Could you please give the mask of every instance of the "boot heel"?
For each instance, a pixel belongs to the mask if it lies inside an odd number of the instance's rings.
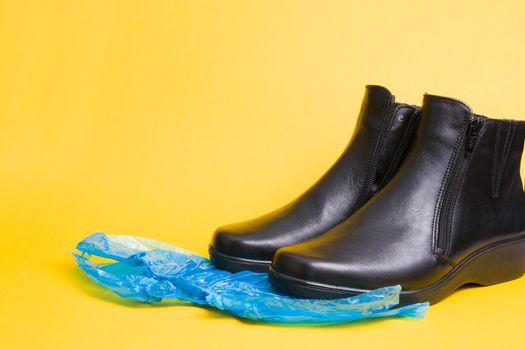
[[[443,299],[452,293],[458,288],[466,284],[473,284],[483,286],[492,285],[505,282],[519,278],[525,274],[525,238],[519,238],[487,247],[466,258],[449,273],[436,283],[426,288],[418,290],[406,290],[401,292],[401,304],[407,304],[417,302],[428,301],[432,304],[436,303]]]
[[[493,248],[475,258],[466,267],[469,277],[465,283],[472,283],[486,286],[504,282],[519,278],[525,274],[525,239],[513,242]]]

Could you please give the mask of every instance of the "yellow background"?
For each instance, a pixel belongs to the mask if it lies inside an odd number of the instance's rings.
[[[479,113],[499,117],[525,117],[525,1],[298,1],[270,0],[200,1],[136,1],[82,0],[44,1],[0,0],[0,349],[93,349],[237,349],[375,349],[524,348],[525,278],[492,287],[464,289],[432,307],[424,321],[386,320],[331,327],[286,327],[245,322],[211,310],[188,306],[150,307],[122,300],[92,283],[77,269],[67,250],[93,231],[148,236],[206,254],[209,237],[216,226],[260,215],[289,201],[313,183],[337,158],[350,137],[366,83],[386,84],[401,101],[417,104],[425,91],[464,99]]]

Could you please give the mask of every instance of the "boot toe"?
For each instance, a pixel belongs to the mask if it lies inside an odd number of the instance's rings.
[[[237,256],[242,254],[249,247],[246,247],[246,238],[241,231],[237,229],[233,226],[228,225],[219,227],[214,233],[211,243],[212,248],[220,253],[230,255]]]
[[[341,291],[362,291],[400,284],[405,289],[417,289],[428,285],[446,273],[448,269],[444,263],[439,263],[432,259],[428,260],[423,258],[416,260],[408,254],[398,256],[398,261],[378,250],[375,255],[370,255],[369,250],[364,247],[360,249],[351,249],[347,248],[343,251],[338,249],[327,249],[322,238],[300,244],[279,249],[274,256],[270,269],[276,274],[293,283],[311,284]]]
[[[251,230],[239,224],[233,224],[231,225],[221,226],[214,233],[210,246],[215,252],[234,258],[264,260],[271,260],[273,251],[268,247],[265,241],[258,238],[257,231]]]
[[[337,264],[321,257],[316,256],[315,252],[307,250],[300,249],[302,245],[300,243],[299,245],[282,248],[277,251],[272,261],[272,270],[278,273],[297,279],[315,282],[323,282],[326,278],[331,279],[330,277],[334,272],[338,270]]]
[[[332,255],[325,254],[320,247],[310,242],[304,243],[279,249],[276,253],[272,261],[271,268],[276,273],[292,279],[309,283],[360,290],[367,290],[374,289],[398,283],[390,283],[393,277],[392,271],[387,267],[378,265],[365,259],[361,259],[357,254],[351,254],[344,259],[337,258],[338,254]]]

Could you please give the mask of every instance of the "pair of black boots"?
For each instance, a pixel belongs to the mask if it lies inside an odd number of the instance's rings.
[[[301,196],[284,207],[256,219],[219,228],[215,233],[210,248],[211,259],[218,267],[231,271],[249,270],[269,272],[269,280],[278,290],[298,297],[327,299],[345,297],[384,286],[401,284],[401,303],[426,301],[438,302],[464,284],[490,285],[518,278],[525,273],[525,193],[519,172],[525,135],[525,121],[497,120],[474,114],[468,106],[458,100],[432,95],[424,95],[422,108],[396,102],[394,97],[385,87],[367,86],[356,129],[345,151],[324,176]]]

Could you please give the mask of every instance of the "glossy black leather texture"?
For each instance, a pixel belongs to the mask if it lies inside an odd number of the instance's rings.
[[[404,161],[392,179],[370,200],[348,219],[333,228],[323,235],[299,244],[279,249],[273,259],[269,280],[279,289],[303,297],[326,298],[340,297],[384,286],[400,284],[411,301],[439,301],[463,283],[491,284],[514,278],[525,272],[525,258],[511,258],[518,253],[525,257],[524,243],[525,233],[525,197],[520,176],[520,163],[525,135],[525,123],[518,121],[489,119],[475,114],[461,101],[439,96],[425,95],[415,140]],[[508,260],[500,259],[507,250]]]
[[[457,264],[474,250],[511,238],[518,234],[525,232],[525,193],[523,189],[523,182],[520,176],[520,163],[524,144],[525,130],[525,122],[521,121],[485,119],[484,125],[480,132],[480,136],[468,164],[463,180],[455,198],[451,209],[452,214],[448,223],[449,234],[445,237],[446,243],[443,247],[443,256],[453,264]]]
[[[412,141],[418,118],[418,107],[397,103],[393,95],[384,87],[371,85],[366,87],[364,98],[353,136],[343,153],[325,175],[297,199],[274,211],[252,220],[224,226],[217,229],[210,245],[210,255],[213,262],[219,267],[233,271],[247,269],[266,272],[276,249],[298,243],[320,235],[349,217],[382,187],[396,171]]]

